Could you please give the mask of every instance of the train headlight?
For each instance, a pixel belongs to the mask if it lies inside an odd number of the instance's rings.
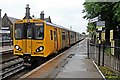
[[[42,51],[43,49],[43,47],[39,47],[39,50]]]
[[[21,51],[22,49],[17,45],[15,45],[15,49]]]
[[[45,49],[43,48],[45,47],[41,46],[37,48],[36,51],[37,52],[43,51]]]
[[[18,51],[19,47],[19,46],[15,46],[15,47]]]

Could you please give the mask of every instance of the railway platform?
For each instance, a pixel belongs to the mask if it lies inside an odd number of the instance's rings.
[[[36,78],[34,79],[44,79],[42,78],[51,79],[62,79],[66,78],[71,79],[77,79],[98,80],[104,80],[104,76],[103,75],[102,76],[100,72],[93,61],[90,59],[86,59],[87,57],[87,39],[84,39],[84,40],[78,43],[62,53],[56,57],[49,61],[45,63],[28,73],[22,76],[20,79],[32,78],[32,79]]]

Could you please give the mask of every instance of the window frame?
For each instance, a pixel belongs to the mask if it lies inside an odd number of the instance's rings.
[[[51,41],[52,39],[53,41],[53,30],[50,30]]]
[[[66,37],[65,32],[62,32],[62,40],[66,40]]]
[[[44,38],[45,32],[44,34],[45,31],[44,26],[45,28],[44,23],[45,22],[40,22],[38,23],[34,23],[33,34],[34,34],[33,37],[34,40],[43,40]],[[43,24],[42,28],[43,26],[43,35],[42,39],[36,39],[35,31],[35,27],[41,27],[39,26],[35,26],[35,24],[41,24],[42,23]]]
[[[15,24],[14,36],[16,40],[20,40],[24,38],[24,28],[23,30],[24,24],[22,24],[18,23],[20,24]],[[19,29],[21,29],[21,33],[22,33],[21,36],[21,38],[17,38],[16,35],[16,25],[20,25],[22,25],[22,29],[21,26],[20,27]]]
[[[54,41],[57,41],[57,31],[54,31]]]

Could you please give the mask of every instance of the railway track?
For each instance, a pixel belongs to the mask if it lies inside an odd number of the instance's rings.
[[[0,61],[0,65],[3,67],[0,68],[0,72],[2,72],[0,75],[1,77],[2,75],[2,79],[5,79],[10,76],[26,68],[23,66],[23,59],[16,56],[14,57],[10,58],[1,62]]]
[[[2,52],[2,55],[9,53],[13,53],[13,50],[6,50],[8,51],[4,51],[0,52],[1,54]]]
[[[12,57],[14,57],[13,54],[13,50],[7,50],[3,51],[0,51],[0,64],[7,62],[15,58]]]
[[[0,72],[2,72],[0,75],[1,77],[2,75],[2,79],[4,80],[8,79],[6,80],[11,80],[7,78],[18,79],[23,75],[31,71],[32,69],[33,71],[33,68],[28,70],[24,67],[23,63],[23,59],[18,57],[19,56],[13,56],[13,57],[6,59],[1,62],[0,61],[0,65],[2,65],[2,68],[0,68]],[[48,59],[43,63],[45,63],[55,57],[59,55],[63,52],[69,48],[67,48],[61,51],[56,55],[56,54],[49,56]],[[37,66],[34,68],[35,69]],[[16,75],[13,75],[14,74]]]

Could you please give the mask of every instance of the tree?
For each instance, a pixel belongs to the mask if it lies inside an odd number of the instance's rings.
[[[85,9],[84,8],[83,13],[87,13],[86,14],[83,18],[87,19],[91,19],[95,17],[99,16],[99,14],[101,10],[101,8],[99,4],[95,2],[86,2],[83,4]]]
[[[87,19],[91,19],[100,15],[101,16],[101,20],[104,21],[106,21],[106,25],[107,29],[116,29],[116,26],[119,26],[120,22],[120,3],[118,2],[86,2],[83,4],[85,9],[84,8],[83,13],[87,13],[86,14],[83,18]]]
[[[104,21],[105,21],[106,25],[105,24],[106,28],[105,27],[106,31],[106,35],[109,35],[109,30],[114,29],[112,30],[117,30],[117,25],[120,31],[120,3],[118,2],[86,2],[83,4],[85,9],[84,8],[83,13],[87,13],[86,14],[83,18],[88,19],[86,20],[91,19],[95,17],[101,16],[99,20]],[[92,31],[90,29],[95,29],[93,25],[92,28],[91,27],[87,27],[89,32],[90,31]],[[107,36],[106,39],[109,39],[109,36]]]

